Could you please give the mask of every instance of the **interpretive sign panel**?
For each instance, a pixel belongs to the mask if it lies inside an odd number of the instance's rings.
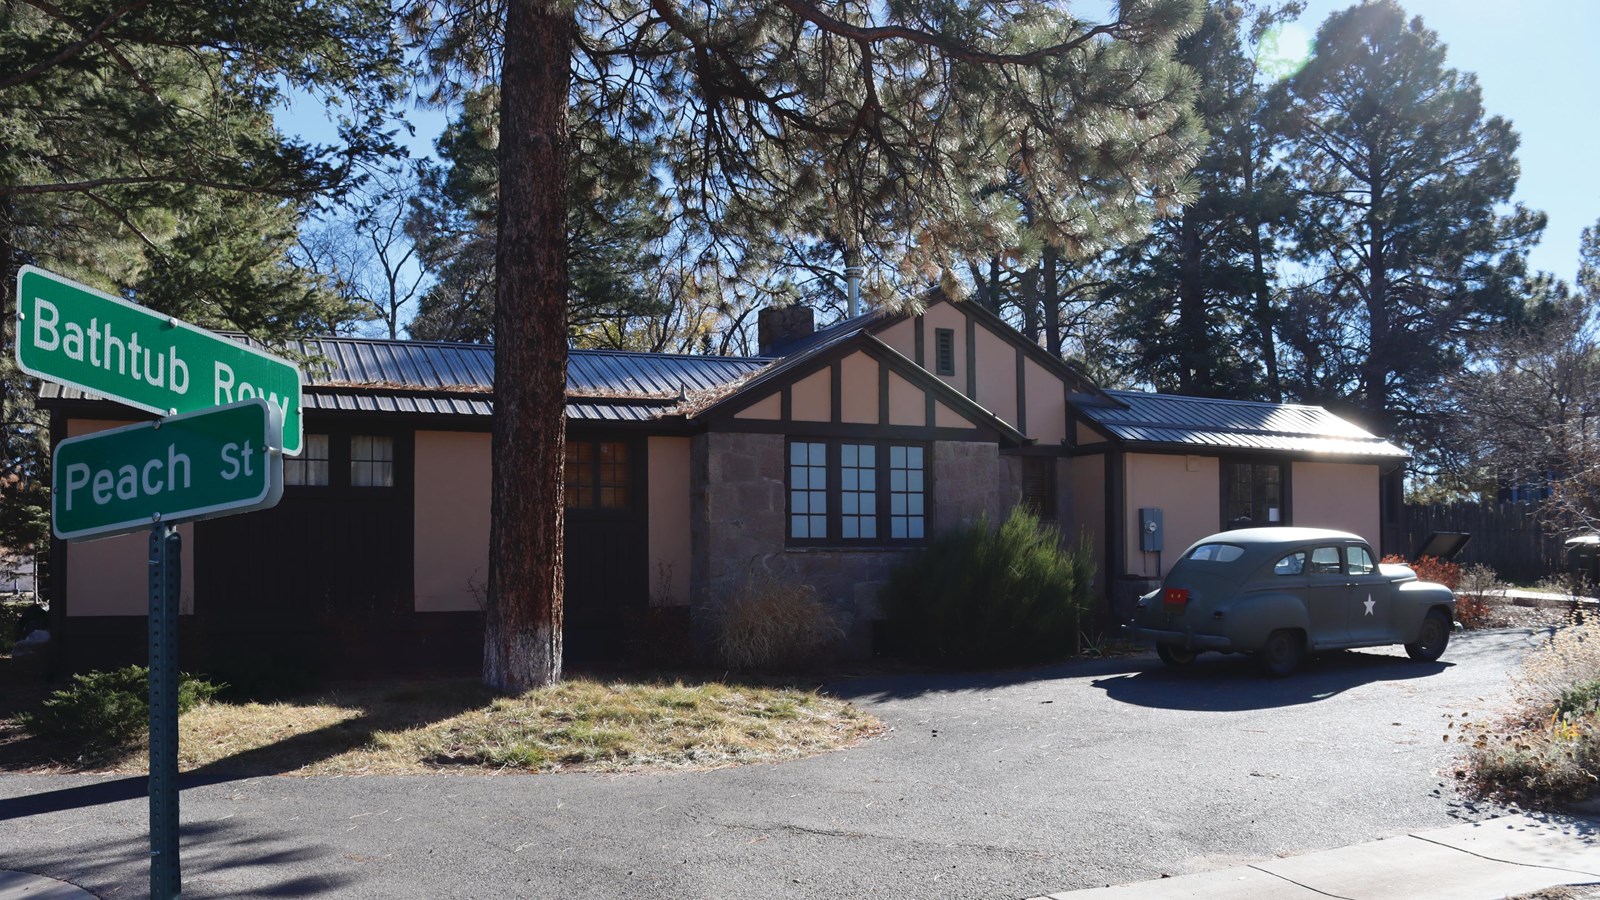
[[[297,366],[244,344],[34,267],[25,265],[18,276],[16,356],[20,367],[30,374],[96,394],[160,415],[190,412],[259,397],[279,410],[284,454],[299,455],[302,439],[300,370]]]
[[[187,522],[275,506],[282,494],[281,415],[279,408],[260,398],[62,440],[53,454],[52,524],[55,535],[66,540],[102,537],[148,528],[157,523]]]

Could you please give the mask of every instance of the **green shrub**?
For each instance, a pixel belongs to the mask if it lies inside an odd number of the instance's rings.
[[[891,636],[903,653],[931,662],[949,665],[1029,664],[1069,655],[1089,608],[1089,589],[1093,570],[1092,549],[1086,540],[1077,548],[1064,548],[1060,532],[1019,506],[997,530],[985,519],[938,536],[919,555],[895,568],[882,595]]]
[[[1600,711],[1600,677],[1581,683],[1575,684],[1563,691],[1555,705],[1555,715],[1562,717],[1578,717]]]
[[[91,748],[110,748],[129,744],[146,733],[148,722],[148,668],[135,665],[107,672],[98,671],[73,676],[70,687],[56,691],[42,703],[41,710],[23,716],[24,727],[37,736],[78,741]],[[178,705],[180,715],[200,703],[210,700],[225,686],[180,673]]]

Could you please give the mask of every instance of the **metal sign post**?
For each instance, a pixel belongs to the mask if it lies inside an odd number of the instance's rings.
[[[181,892],[179,847],[178,746],[178,700],[179,686],[177,633],[181,580],[181,537],[175,526],[161,522],[150,529],[149,590],[149,805],[151,857],[150,890],[152,900],[174,900]]]
[[[178,759],[178,625],[181,579],[181,540],[176,524],[269,508],[282,497],[284,455],[299,455],[302,441],[302,374],[292,364],[219,335],[27,265],[18,273],[16,358],[22,371],[166,417],[59,441],[52,454],[52,531],[62,541],[92,540],[149,529],[149,746],[150,892],[153,900],[174,900],[180,893]]]

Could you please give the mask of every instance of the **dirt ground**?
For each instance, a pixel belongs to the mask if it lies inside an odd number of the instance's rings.
[[[1511,628],[1532,628],[1537,629],[1558,627],[1568,624],[1573,620],[1574,612],[1570,604],[1564,603],[1556,605],[1521,605],[1507,598],[1490,596],[1488,602],[1490,609],[1488,620],[1484,628],[1490,629]],[[1584,608],[1579,615],[1600,615],[1594,608]]]

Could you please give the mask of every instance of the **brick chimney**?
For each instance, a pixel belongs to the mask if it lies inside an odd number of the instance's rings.
[[[760,310],[758,314],[758,353],[763,356],[782,355],[783,347],[815,332],[814,313],[810,307],[797,305],[779,307],[769,306]]]

